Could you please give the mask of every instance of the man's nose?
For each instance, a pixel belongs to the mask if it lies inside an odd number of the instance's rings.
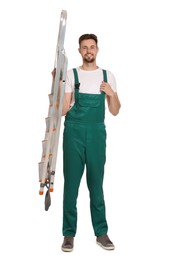
[[[87,48],[87,53],[91,53],[91,48]]]

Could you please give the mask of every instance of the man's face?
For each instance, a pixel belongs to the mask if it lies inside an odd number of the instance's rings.
[[[84,62],[89,63],[93,63],[96,59],[97,54],[98,52],[98,48],[95,41],[92,39],[86,39],[88,40],[83,40],[80,45],[79,51],[82,57]]]

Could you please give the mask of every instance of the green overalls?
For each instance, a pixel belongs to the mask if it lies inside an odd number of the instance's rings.
[[[90,206],[92,223],[95,235],[98,236],[103,234],[107,234],[107,230],[108,228],[105,215],[105,205],[103,193],[103,185],[104,167],[106,159],[106,133],[104,121],[105,111],[105,93],[101,91],[101,94],[93,94],[79,93],[79,83],[77,71],[78,70],[74,69],[75,85],[75,102],[72,108],[68,112],[65,119],[64,137],[63,141],[64,161],[64,189],[63,212],[63,236],[75,236],[77,225],[77,208],[76,206],[80,182],[84,171],[84,167],[86,166],[86,176],[90,197]],[[105,82],[107,82],[106,70],[103,70],[103,77]]]

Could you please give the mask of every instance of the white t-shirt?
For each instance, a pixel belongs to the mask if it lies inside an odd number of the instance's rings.
[[[82,93],[96,94],[100,94],[101,93],[100,88],[100,86],[103,80],[103,72],[101,68],[95,69],[97,70],[87,71],[83,70],[78,67],[77,70],[78,75],[78,79],[80,84],[79,92]],[[71,69],[72,70],[68,70],[66,80],[65,93],[74,93],[75,85],[75,80],[73,70]],[[115,93],[117,91],[116,88],[116,81],[114,76],[110,71],[106,70],[107,74],[107,81]],[[72,95],[72,98],[71,107],[74,103],[74,95]]]

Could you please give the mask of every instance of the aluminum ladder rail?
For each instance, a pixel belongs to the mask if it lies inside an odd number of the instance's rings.
[[[67,12],[63,9],[61,12],[56,50],[55,57],[54,67],[56,70],[55,76],[52,81],[51,92],[49,95],[49,104],[48,117],[44,120],[46,120],[46,126],[45,137],[42,143],[42,152],[41,161],[38,163],[39,167],[39,177],[40,187],[39,194],[42,195],[44,194],[44,189],[46,186],[47,190],[45,197],[45,210],[47,211],[51,205],[51,201],[50,192],[53,192],[56,167],[58,147],[60,131],[62,112],[63,102],[65,90],[65,86],[67,69],[68,61],[64,48],[64,43],[66,27],[67,16]]]

